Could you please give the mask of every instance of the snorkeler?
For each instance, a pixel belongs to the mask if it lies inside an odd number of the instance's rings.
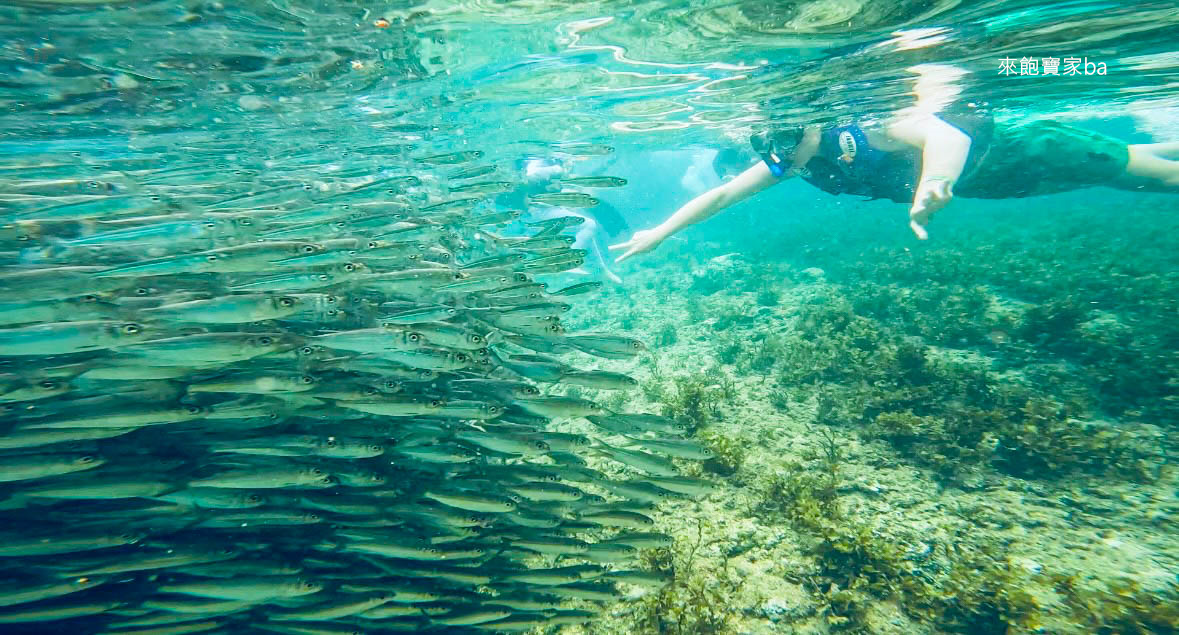
[[[1179,142],[1130,145],[1109,136],[1047,120],[999,124],[979,105],[946,98],[944,76],[925,99],[919,84],[917,105],[884,120],[829,127],[783,127],[752,136],[751,145],[762,160],[732,179],[692,199],[657,227],[635,232],[631,239],[608,248],[623,251],[615,263],[652,250],[668,237],[795,175],[831,195],[848,194],[887,199],[909,205],[910,227],[920,241],[928,238],[926,227],[932,215],[958,196],[969,198],[1018,198],[1102,185],[1125,190],[1179,192],[1179,161],[1168,157],[1179,157]],[[929,69],[911,69],[923,75]],[[951,80],[961,76],[950,71]]]
[[[592,256],[592,261],[605,277],[616,283],[622,280],[609,268],[608,250],[602,241],[603,237],[613,237],[629,230],[629,226],[616,209],[607,203],[600,201],[591,208],[535,206],[530,209],[537,221],[558,216],[575,216],[585,219],[577,231],[572,248],[588,250]],[[528,197],[558,188],[559,180],[567,171],[564,165],[556,160],[533,158],[525,161],[521,167],[526,185],[508,197],[515,199],[514,204],[526,204]],[[583,269],[575,269],[567,273],[586,275],[590,272]]]

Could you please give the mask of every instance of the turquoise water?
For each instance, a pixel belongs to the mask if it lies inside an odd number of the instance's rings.
[[[928,224],[929,241],[914,239],[903,203],[826,193],[793,178],[618,264],[609,250],[759,162],[748,137],[772,128],[879,123],[915,103],[982,105],[1003,128],[1048,119],[1132,145],[1179,140],[1179,12],[1167,2],[492,2],[131,2],[14,0],[0,10],[0,631],[18,633],[840,633],[1166,633],[1179,631],[1174,454],[1179,376],[1176,198],[1157,181],[1006,199],[1003,180],[982,200],[957,197]],[[1076,146],[1024,159],[1028,179]],[[1179,153],[1156,149],[1164,180]]]

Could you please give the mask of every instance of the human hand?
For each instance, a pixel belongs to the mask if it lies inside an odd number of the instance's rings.
[[[609,251],[626,250],[623,254],[616,258],[614,262],[619,263],[633,256],[653,250],[663,241],[665,237],[657,227],[656,229],[652,229],[636,231],[630,239],[622,243],[609,246]]]
[[[953,199],[952,183],[944,178],[928,178],[922,180],[918,186],[914,196],[914,201],[909,213],[910,219],[910,227],[919,240],[928,240],[928,235],[925,228],[934,213],[945,207]]]

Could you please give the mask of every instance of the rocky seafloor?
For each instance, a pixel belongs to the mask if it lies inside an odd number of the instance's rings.
[[[593,360],[641,379],[641,390],[628,395],[581,393],[608,405],[625,398],[628,411],[661,412],[689,424],[716,456],[684,468],[718,483],[714,494],[662,504],[657,529],[676,536],[673,549],[644,551],[643,567],[674,572],[674,582],[660,590],[634,589],[593,624],[565,628],[561,633],[1167,633],[1179,630],[1179,501],[1169,456],[1176,450],[1179,277],[1175,273],[1173,198],[1141,197],[1119,222],[1154,228],[1149,236],[1111,234],[1096,223],[1106,208],[1075,209],[1073,199],[1049,199],[1049,211],[1029,221],[1020,200],[973,212],[920,249],[888,237],[876,245],[880,219],[834,232],[831,249],[801,237],[823,220],[803,221],[743,241],[739,217],[712,242],[673,241],[627,272],[625,284],[581,303],[572,316],[586,326],[645,338],[652,352],[628,362]]]

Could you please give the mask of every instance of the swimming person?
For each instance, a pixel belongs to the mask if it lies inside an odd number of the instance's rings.
[[[622,252],[615,263],[655,249],[666,238],[795,175],[832,195],[848,194],[887,199],[909,205],[910,227],[920,241],[928,238],[926,227],[932,215],[943,208],[956,196],[968,198],[1018,198],[1102,185],[1120,189],[1179,192],[1179,161],[1168,157],[1179,157],[1179,142],[1129,145],[1109,136],[1047,120],[996,123],[984,107],[954,99],[954,90],[947,91],[946,75],[952,80],[962,75],[942,68],[930,73],[930,68],[918,69],[917,105],[878,121],[860,121],[838,126],[785,126],[751,136],[751,145],[762,160],[732,179],[692,199],[655,228],[637,231],[629,240],[608,247]]]
[[[555,206],[532,206],[530,210],[537,221],[558,216],[577,216],[585,220],[578,228],[572,248],[585,249],[591,254],[590,262],[607,278],[618,284],[622,280],[610,269],[607,248],[602,238],[616,236],[629,230],[629,226],[616,209],[604,201],[600,201],[591,208],[578,208]],[[552,190],[560,190],[559,181],[568,171],[561,162],[551,159],[532,158],[523,162],[522,169],[525,185],[509,196],[521,205],[527,205],[528,197]],[[582,268],[567,272],[585,275],[591,273]]]

